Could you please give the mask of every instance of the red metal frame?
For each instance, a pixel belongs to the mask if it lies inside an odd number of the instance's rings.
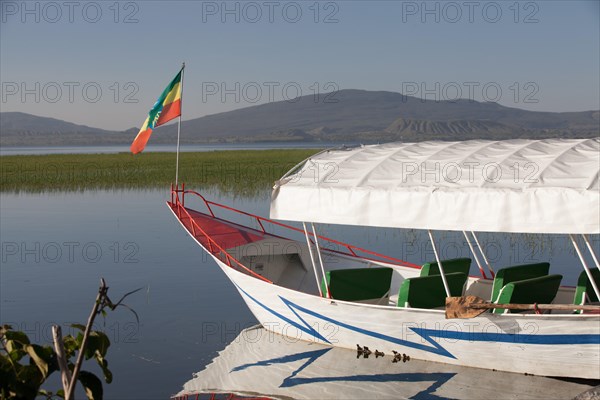
[[[182,215],[182,211],[184,212],[190,222],[192,230],[192,234],[195,238],[197,235],[196,229],[202,234],[207,241],[211,254],[225,257],[225,261],[229,267],[235,268],[232,262],[250,275],[269,283],[273,283],[273,282],[256,273],[245,266],[233,256],[232,256],[207,234],[197,223],[192,217],[184,206],[184,203],[179,201],[179,196],[175,193],[175,200],[170,203],[177,208],[177,216],[183,223]],[[211,211],[211,215],[214,216]]]
[[[279,236],[266,231],[263,222],[267,222],[290,230],[304,234],[302,229],[263,217],[246,212],[208,200],[198,192],[190,190],[185,190],[185,184],[180,188],[171,186],[171,202],[175,205],[184,210],[188,217],[197,227],[208,240],[209,245],[215,245],[226,257],[230,266],[230,259],[254,276],[259,277],[263,280],[267,280],[266,279],[250,270],[229,254],[223,249],[202,230],[185,209],[185,195],[190,194],[195,195],[203,201],[208,211],[213,218],[217,218],[211,206],[213,206],[255,219],[259,225],[261,229],[260,231],[252,228],[253,230],[274,236]],[[382,261],[397,265],[419,269],[421,266],[355,246],[322,236],[317,234],[318,239],[344,247],[349,251],[345,252],[331,249],[323,249],[323,251],[327,251],[364,259],[374,261]],[[367,254],[380,259],[359,256],[356,252]],[[309,236],[314,236],[314,234],[309,232]],[[181,192],[181,201],[179,198]],[[195,231],[191,233],[195,234]]]

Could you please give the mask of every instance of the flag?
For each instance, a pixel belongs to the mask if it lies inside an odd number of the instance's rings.
[[[181,115],[181,98],[182,84],[181,80],[183,68],[165,89],[152,108],[149,113],[139,132],[131,145],[130,150],[134,155],[143,151],[152,133],[153,129],[168,122]]]

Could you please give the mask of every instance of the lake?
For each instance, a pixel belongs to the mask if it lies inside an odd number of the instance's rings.
[[[283,142],[262,142],[258,143],[214,144],[181,145],[180,152],[198,152],[211,151],[234,150],[255,150],[278,149],[314,149],[339,147],[343,143],[321,142],[295,142],[291,143]],[[125,152],[129,152],[129,145],[109,145],[107,146],[30,146],[0,147],[0,156],[11,155],[32,155],[55,154],[111,154]],[[163,145],[158,144],[148,144],[143,152],[176,152],[176,144]],[[359,143],[344,143],[351,146]]]
[[[129,297],[126,302],[140,315],[139,327],[132,313],[125,309],[119,309],[97,320],[96,328],[107,332],[112,343],[107,358],[114,377],[113,383],[104,386],[106,398],[167,398],[179,392],[192,375],[201,370],[246,328],[257,323],[232,285],[214,263],[184,231],[165,205],[170,193],[166,190],[110,190],[30,194],[1,193],[0,200],[2,250],[0,274],[0,321],[26,332],[34,342],[51,343],[51,324],[62,324],[64,334],[72,333],[69,323],[85,323],[97,292],[100,276],[108,282],[110,298],[117,301],[123,293],[139,288],[143,290]],[[563,284],[573,284],[582,268],[567,238],[559,236],[481,234],[480,238],[495,269],[506,265],[550,260],[552,272],[564,274]],[[322,226],[319,233],[420,264],[434,258],[425,232]],[[248,198],[207,188],[204,192],[209,199],[260,215],[268,216],[269,191]],[[463,237],[455,233],[436,233],[443,257],[468,256],[468,248]],[[600,238],[595,234],[592,239],[597,252],[600,247]],[[55,379],[46,388],[51,390],[60,388]],[[91,362],[86,362],[83,369],[98,370]]]

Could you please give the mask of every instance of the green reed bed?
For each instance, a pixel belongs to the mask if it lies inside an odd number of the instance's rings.
[[[134,155],[127,153],[113,154],[18,155],[0,157],[0,191],[7,192],[76,191],[91,189],[165,188],[175,181],[175,153],[145,153]],[[252,193],[269,188],[275,181],[300,161],[319,151],[318,149],[275,149],[271,150],[247,150],[181,153],[179,174],[180,182],[185,182],[188,188],[215,187],[225,192]]]

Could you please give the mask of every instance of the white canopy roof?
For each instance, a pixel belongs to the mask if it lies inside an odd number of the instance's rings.
[[[600,233],[600,138],[590,139],[565,139],[443,142],[395,143],[329,150],[308,158],[299,169],[276,183],[272,195],[270,215],[273,219],[354,225],[441,230],[549,233]]]

